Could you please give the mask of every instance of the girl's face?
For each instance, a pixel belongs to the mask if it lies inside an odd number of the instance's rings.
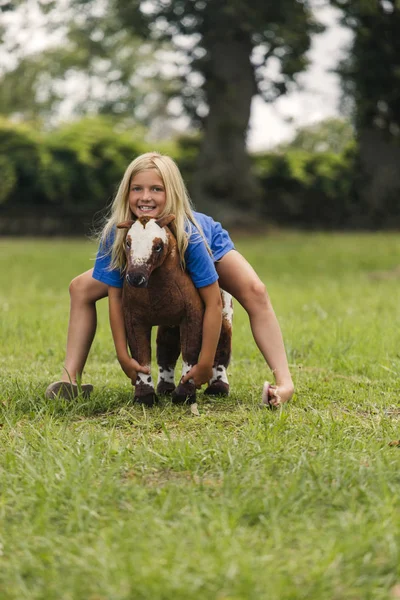
[[[166,194],[164,185],[162,180],[158,173],[155,169],[148,169],[140,172],[131,179],[128,199],[130,208],[133,214],[138,218],[142,216],[157,217],[162,213],[166,203]]]

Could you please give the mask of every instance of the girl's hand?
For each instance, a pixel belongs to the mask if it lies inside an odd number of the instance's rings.
[[[191,379],[192,379],[196,387],[196,388],[200,388],[203,384],[207,383],[211,380],[212,376],[212,366],[202,365],[199,363],[194,365],[186,375],[181,378],[181,383],[185,383]]]
[[[129,357],[120,361],[121,368],[129,379],[131,379],[133,385],[135,384],[137,377],[138,372],[149,374],[150,372],[149,367],[140,365],[135,359]]]

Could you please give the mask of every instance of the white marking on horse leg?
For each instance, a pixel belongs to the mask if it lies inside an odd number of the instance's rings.
[[[187,374],[193,366],[194,365],[190,365],[184,361],[183,360],[182,369],[182,376]]]
[[[182,368],[182,376],[186,375],[189,372],[193,365],[190,365],[183,361]],[[190,379],[189,381],[192,382],[194,381]]]
[[[151,374],[148,374],[139,372],[137,375],[136,384],[137,385],[141,383],[154,389],[154,386]]]
[[[163,382],[170,383],[174,384],[174,369],[170,368],[167,368],[159,367],[158,376],[158,383]]]
[[[231,324],[232,324],[233,314],[233,305],[232,296],[228,293],[223,290],[221,290],[222,306],[222,312],[223,318],[224,318]]]
[[[217,365],[217,367],[213,367],[213,372],[211,380],[209,381],[209,385],[211,385],[216,382],[218,381],[222,381],[224,383],[229,384],[226,368],[222,365]]]

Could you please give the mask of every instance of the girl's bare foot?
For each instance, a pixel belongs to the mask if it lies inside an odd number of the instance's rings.
[[[291,399],[294,390],[292,385],[288,386],[281,385],[281,386],[272,385],[268,382],[265,382],[263,387],[262,400],[262,405],[271,408],[277,408]]]
[[[45,395],[46,398],[52,399],[57,397],[69,400],[76,398],[80,393],[85,398],[89,398],[91,393],[93,390],[93,386],[90,384],[85,384],[79,386],[75,383],[63,381],[58,381],[49,385],[46,390]]]

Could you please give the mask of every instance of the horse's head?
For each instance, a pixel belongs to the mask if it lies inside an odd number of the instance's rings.
[[[167,226],[175,219],[175,215],[170,215],[157,219],[144,216],[134,221],[130,220],[117,225],[118,228],[128,230],[125,240],[125,250],[127,259],[126,272],[126,280],[128,284],[134,287],[147,287],[151,273],[163,263],[168,253],[170,243],[174,239]]]

